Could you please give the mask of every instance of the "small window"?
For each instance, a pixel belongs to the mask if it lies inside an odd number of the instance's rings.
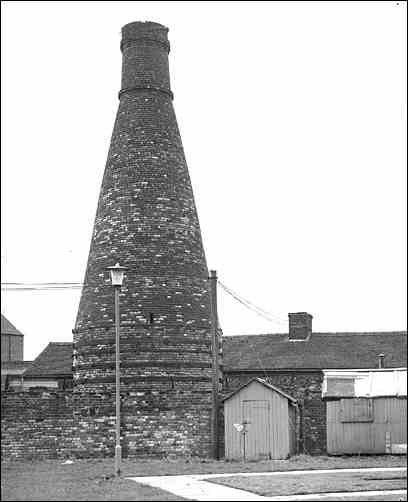
[[[324,393],[324,397],[344,397],[348,396],[352,397],[355,396],[355,378],[350,378],[328,377],[326,380],[326,388]]]
[[[358,422],[373,422],[373,404],[372,399],[360,398],[350,398],[348,399],[341,399],[340,404],[340,418],[341,422],[345,423]]]

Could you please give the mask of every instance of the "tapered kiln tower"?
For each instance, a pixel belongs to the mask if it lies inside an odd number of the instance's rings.
[[[115,366],[114,305],[113,289],[106,268],[118,262],[128,268],[120,297],[121,305],[121,354],[122,428],[127,453],[183,453],[207,455],[210,447],[211,381],[211,323],[208,273],[193,194],[173,106],[169,77],[168,54],[170,49],[166,27],[152,22],[133,22],[122,27],[121,50],[123,54],[122,83],[119,95],[119,106],[99,198],[83,289],[74,331],[74,379],[76,392],[92,398],[94,414],[109,413],[109,403],[113,403]]]

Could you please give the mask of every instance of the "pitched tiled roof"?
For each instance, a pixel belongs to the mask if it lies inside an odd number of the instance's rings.
[[[378,367],[378,354],[383,353],[385,356],[384,363],[386,367],[406,367],[407,355],[407,332],[351,333],[313,333],[307,341],[288,341],[288,335],[284,334],[251,335],[239,336],[223,336],[223,362],[225,371],[239,370],[286,369],[337,369],[374,368]]]
[[[72,373],[72,356],[73,346],[71,342],[50,342],[48,345],[39,355],[27,369],[24,374],[24,378],[31,377],[45,377],[71,375]]]
[[[2,314],[1,314],[1,334],[24,335]]]

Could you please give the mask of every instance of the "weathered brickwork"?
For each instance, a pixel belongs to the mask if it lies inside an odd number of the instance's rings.
[[[168,29],[156,23],[138,22],[123,26],[121,49],[123,54],[122,85],[119,105],[98,203],[85,278],[74,333],[74,392],[79,395],[93,393],[101,396],[114,393],[115,358],[114,294],[106,268],[118,262],[127,268],[124,285],[120,294],[121,314],[121,389],[124,406],[123,423],[129,456],[138,452],[169,453],[178,452],[207,455],[210,442],[211,380],[211,314],[208,272],[191,184],[172,102],[168,61],[169,43],[167,37]]]
[[[72,392],[61,391],[55,392],[29,391],[31,392],[6,392],[1,394],[1,430],[2,458],[9,460],[23,458],[27,459],[64,457],[71,455],[73,443],[72,439],[75,427],[72,405]]]
[[[114,451],[115,437],[115,417],[114,394],[104,393],[76,393],[71,390],[51,392],[47,391],[32,390],[28,392],[2,392],[1,411],[2,437],[2,458],[9,460],[18,459],[111,457]],[[121,404],[121,424],[123,456],[129,458],[146,455],[163,457],[171,455],[182,456],[201,456],[210,446],[206,439],[209,418],[208,403],[203,402],[201,391],[194,391],[190,384],[173,388],[170,383],[152,388],[136,388],[132,391],[123,393]],[[198,444],[196,437],[203,437],[203,445]]]
[[[318,371],[312,372],[303,372],[300,370],[295,372],[276,371],[274,372],[252,372],[248,373],[240,372],[232,372],[224,373],[225,391],[228,394],[232,392],[248,381],[253,378],[259,378],[266,379],[272,384],[288,394],[297,400],[300,407],[300,437],[298,438],[301,451],[308,454],[322,454],[326,453],[326,411],[325,404],[321,397],[323,376],[322,372]]]

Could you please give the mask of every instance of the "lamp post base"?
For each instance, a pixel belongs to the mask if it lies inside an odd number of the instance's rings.
[[[116,445],[115,448],[115,474],[116,476],[120,476],[121,468],[121,462],[122,450],[120,445]]]

